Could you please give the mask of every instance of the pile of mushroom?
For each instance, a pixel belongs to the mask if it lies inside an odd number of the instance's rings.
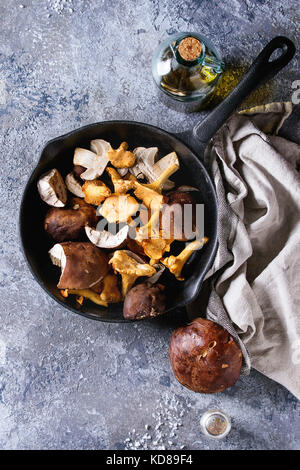
[[[192,193],[196,188],[181,187],[174,191],[175,184],[170,178],[180,167],[178,156],[174,151],[159,159],[157,147],[148,148],[140,147],[130,150],[126,142],[122,142],[116,150],[110,143],[102,139],[95,139],[90,142],[90,149],[75,148],[72,167],[64,179],[57,169],[52,169],[40,177],[37,183],[38,190],[42,200],[50,206],[45,216],[44,228],[50,238],[55,242],[49,253],[51,261],[62,270],[57,286],[63,299],[75,294],[79,306],[87,299],[106,308],[110,303],[125,301],[124,316],[130,319],[149,318],[163,313],[166,308],[166,297],[163,284],[158,283],[162,274],[169,271],[179,281],[183,280],[182,269],[194,250],[203,246],[207,239],[193,241],[178,255],[165,256],[171,251],[173,242],[195,239],[196,231],[187,236],[176,232],[176,204],[194,204]],[[173,229],[167,233],[164,218],[169,218]],[[114,233],[109,227],[112,223],[118,228]]]

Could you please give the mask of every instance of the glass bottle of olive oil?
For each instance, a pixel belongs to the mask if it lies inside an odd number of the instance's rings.
[[[152,70],[154,79],[159,88],[168,95],[177,100],[185,102],[195,101],[200,102],[207,98],[213,91],[225,67],[219,53],[209,40],[196,33],[178,33],[168,37],[166,40],[161,43],[155,52],[152,63]]]

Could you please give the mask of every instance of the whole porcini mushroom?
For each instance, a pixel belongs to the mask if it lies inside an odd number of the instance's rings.
[[[242,360],[242,354],[239,347],[229,333],[221,326],[209,320],[200,318],[196,318],[192,323],[184,327],[177,328],[172,335],[169,350],[169,356],[171,365],[175,376],[182,385],[196,392],[205,393],[216,393],[224,390],[234,385],[240,375]]]
[[[44,227],[47,233],[57,242],[76,240],[84,234],[84,229],[86,225],[92,226],[96,226],[98,219],[95,208],[87,204],[79,198],[73,198],[69,208],[50,208],[46,215],[44,222]]]
[[[57,287],[60,289],[90,289],[101,281],[106,275],[109,269],[108,262],[108,258],[105,252],[96,247],[91,242],[65,242],[53,246],[49,252],[50,257],[53,263],[61,268],[61,275]]]
[[[123,308],[123,314],[124,318],[132,320],[138,320],[148,318],[152,318],[164,313],[166,306],[166,297],[163,290],[163,286],[158,284],[154,285],[146,282],[146,283],[139,284],[132,288],[126,295]]]
[[[55,207],[64,207],[67,201],[67,193],[65,184],[62,177],[57,169],[52,169],[46,173],[41,176],[38,181],[37,186],[41,199],[49,205]]]

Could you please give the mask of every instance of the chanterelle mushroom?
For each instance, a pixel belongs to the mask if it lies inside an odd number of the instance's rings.
[[[172,255],[168,257],[161,260],[161,261],[170,271],[178,280],[182,281],[185,279],[181,276],[181,272],[185,263],[195,251],[203,247],[206,242],[207,244],[208,238],[204,237],[200,240],[196,240],[188,244],[182,252],[177,256]]]
[[[129,225],[125,225],[117,234],[113,234],[105,230],[99,231],[90,227],[86,226],[85,228],[86,234],[90,241],[95,245],[100,248],[111,249],[119,247],[127,238],[129,230]]]
[[[79,296],[80,299],[83,300],[83,298],[86,298],[90,300],[94,303],[98,305],[106,307],[108,306],[108,302],[103,300],[101,297],[101,294],[95,292],[91,289],[66,289],[65,291],[61,291],[64,297],[68,297],[68,294],[73,294]],[[83,302],[79,302],[80,304]]]
[[[62,177],[57,169],[53,169],[42,175],[38,181],[37,185],[38,191],[42,200],[51,206],[58,207],[64,207],[67,201],[67,193],[65,184]]]
[[[143,184],[136,181],[134,183],[135,189],[134,193],[138,199],[142,200],[145,206],[149,208],[154,211],[159,210],[166,201],[166,197],[161,194],[163,186],[168,177],[178,170],[179,166],[177,164],[173,164],[161,173],[159,177],[153,183],[149,184]]]
[[[98,205],[111,195],[111,191],[110,190],[102,181],[98,180],[93,180],[91,181],[86,181],[81,188],[84,195],[85,202],[89,204],[96,205]]]
[[[128,146],[127,142],[122,142],[118,149],[114,150],[115,149],[111,149],[106,153],[107,157],[111,163],[112,163],[115,168],[122,168],[122,169],[131,167],[134,165],[136,157],[135,153],[131,152],[127,150]]]
[[[116,275],[111,272],[104,277],[103,282],[103,287],[102,292],[98,293],[91,289],[67,289],[61,292],[64,297],[68,297],[69,294],[74,294],[78,296],[82,300],[82,298],[86,298],[97,304],[102,306],[107,307],[109,303],[116,303],[122,301],[122,295],[119,289],[118,284],[118,279]]]
[[[114,190],[115,194],[124,194],[128,191],[134,187],[134,182],[130,180],[126,180],[121,178],[119,173],[113,168],[109,166],[106,170],[110,177],[114,186]]]
[[[151,189],[160,193],[162,192],[164,184],[171,175],[176,172],[179,168],[179,162],[177,161],[177,162],[172,164],[162,171],[158,178],[153,182],[148,184],[143,184],[143,186],[149,189]]]
[[[122,295],[118,287],[118,279],[116,275],[112,273],[108,273],[105,277],[103,281],[104,282],[104,286],[102,291],[100,295],[100,297],[104,302],[113,303],[120,302],[122,299]]]
[[[160,227],[159,218],[160,214],[160,210],[157,210],[151,217],[148,223],[136,229],[136,236],[135,241],[141,245],[143,249],[145,254],[151,259],[150,264],[152,265],[156,263],[160,260],[165,252],[170,250],[170,246],[173,240],[165,238]]]
[[[99,211],[100,215],[106,219],[109,223],[120,222],[127,222],[133,214],[134,215],[138,210],[139,205],[135,198],[127,194],[113,194],[105,200],[101,207]]]
[[[87,169],[81,174],[81,178],[85,180],[93,180],[97,178],[102,175],[109,161],[107,157],[107,153],[111,148],[110,144],[104,140],[100,139],[95,140],[91,141],[91,151],[86,149],[80,148],[75,149],[73,161],[74,165],[79,165]]]
[[[115,271],[119,273],[122,277],[122,294],[124,297],[136,281],[138,277],[144,276],[149,277],[153,276],[156,272],[155,268],[146,263],[142,263],[138,262],[135,258],[131,256],[124,250],[117,250],[112,257],[109,262],[112,266]]]
[[[156,181],[164,170],[165,170],[171,166],[171,165],[176,164],[179,166],[179,161],[176,152],[173,152],[160,159],[156,163],[155,161],[158,151],[158,147],[149,148],[139,147],[134,150],[136,154],[136,162],[134,166],[129,170],[132,174],[138,178],[146,177],[150,183]],[[174,188],[174,182],[168,179],[163,184],[164,190],[168,190]]]

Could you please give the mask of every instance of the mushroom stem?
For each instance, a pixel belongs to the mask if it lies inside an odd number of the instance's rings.
[[[109,304],[105,301],[101,299],[101,296],[90,289],[68,289],[68,293],[71,294],[77,295],[81,297],[81,296],[90,300],[94,303],[101,306],[107,307],[108,305]]]
[[[145,187],[161,193],[164,185],[168,178],[179,169],[179,165],[175,163],[170,166],[171,167],[166,168],[156,180],[152,183],[142,185]]]
[[[148,223],[144,225],[137,229],[136,239],[137,241],[141,241],[146,238],[152,238],[152,234],[154,234],[154,230],[157,226],[157,222],[158,222],[161,211],[159,210],[155,210],[157,211],[154,211],[149,220]],[[158,238],[157,235],[156,238]]]
[[[139,276],[135,276],[131,274],[124,274],[123,272],[122,277],[122,295],[124,299],[125,297],[131,288],[134,284],[136,280]]]
[[[172,255],[160,261],[170,270],[170,271],[177,279],[182,281],[185,279],[181,277],[181,272],[185,264],[195,250],[201,249],[208,240],[208,237],[204,237],[200,240],[196,240],[188,244],[177,257]]]

